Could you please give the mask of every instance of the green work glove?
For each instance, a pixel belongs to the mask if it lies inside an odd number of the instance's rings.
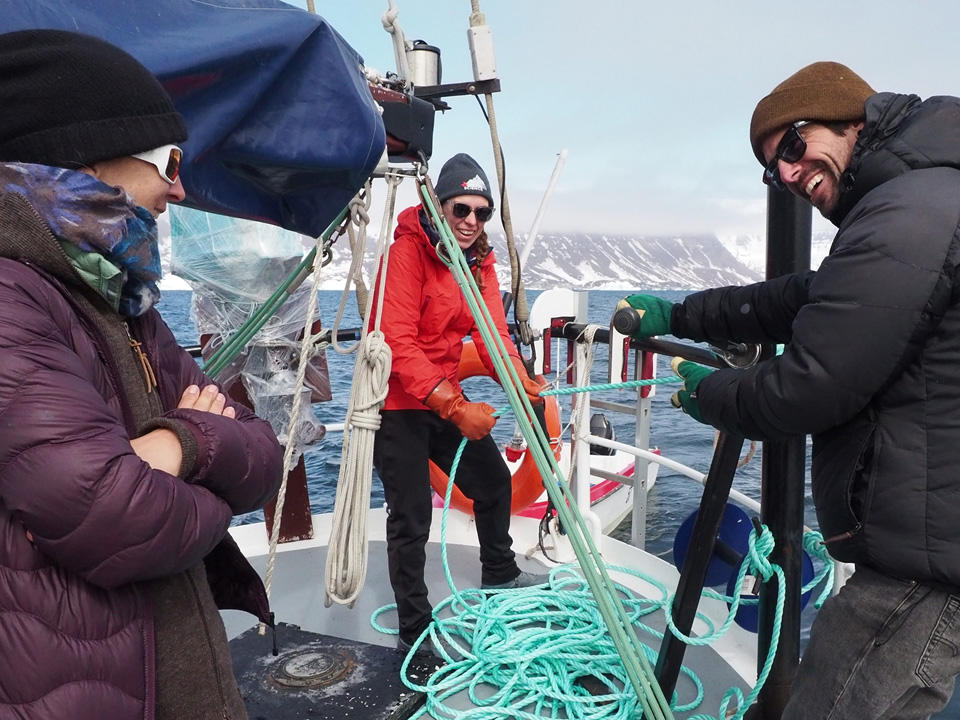
[[[697,389],[701,381],[710,374],[712,370],[696,363],[684,360],[676,356],[670,365],[675,373],[684,379],[683,388],[675,393],[671,398],[671,404],[677,408],[682,408],[684,412],[697,421],[706,424],[701,415],[697,395]]]
[[[649,295],[635,294],[626,297],[618,303],[617,308],[633,307],[640,319],[640,328],[631,336],[638,339],[671,334],[671,315],[674,304],[666,300]]]

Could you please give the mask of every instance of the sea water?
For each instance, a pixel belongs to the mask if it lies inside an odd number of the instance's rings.
[[[663,455],[703,472],[709,468],[716,436],[715,430],[693,420],[670,405],[669,398],[680,386],[664,385],[657,388],[652,403],[651,444],[659,448]],[[648,543],[655,547],[666,526],[677,524],[696,508],[702,490],[701,485],[661,467],[656,485],[650,496],[651,520],[648,524]],[[331,511],[340,460],[339,435],[331,434],[324,442],[306,451],[305,460],[311,484],[312,511],[319,512]],[[324,424],[342,423],[349,399],[350,383],[354,372],[355,354],[340,354],[331,347],[326,350],[333,400],[312,405],[313,414]],[[199,341],[191,312],[191,292],[166,290],[159,306],[160,311],[182,345],[194,345]],[[616,303],[625,293],[614,291],[592,291],[589,297],[589,322],[607,326]],[[475,378],[464,382],[472,400],[484,400],[498,409],[506,405],[505,396],[495,382],[486,378]],[[759,499],[760,460],[758,455],[738,472],[734,486],[746,495]],[[320,317],[327,328],[332,324],[340,299],[340,292],[320,291]],[[633,439],[632,417],[615,413],[605,413],[620,440],[631,444]],[[598,344],[591,378],[593,383],[606,383],[607,347]],[[514,435],[515,425],[508,414],[498,421],[493,436],[503,445]],[[632,403],[636,394],[632,390],[596,392],[592,397],[615,402]],[[357,328],[360,323],[355,301],[351,295],[342,324],[343,328]],[[371,504],[376,507],[383,503],[382,489],[375,477]],[[672,375],[668,358],[660,357],[658,376]],[[661,292],[656,294],[672,301],[682,299],[683,292]],[[560,399],[565,419],[569,417],[569,398]],[[537,293],[529,291],[528,296],[531,305]]]
[[[705,473],[709,468],[716,436],[714,429],[699,423],[670,405],[669,399],[679,386],[658,386],[652,401],[651,445],[659,448],[663,455]],[[699,507],[702,485],[662,466],[648,499],[646,550],[672,562],[674,540],[678,526]],[[324,442],[304,453],[313,513],[332,511],[340,462],[340,438],[331,434]],[[326,351],[333,397],[330,402],[313,404],[314,415],[323,423],[342,423],[346,412],[356,354],[339,354],[329,347]],[[196,326],[191,316],[191,291],[166,290],[158,308],[182,345],[195,345],[198,341]],[[618,300],[628,293],[619,291],[591,291],[589,297],[589,322],[607,327]],[[758,447],[756,456],[737,471],[733,488],[759,501],[761,457]],[[486,401],[498,409],[506,405],[505,397],[497,384],[491,380],[477,378],[467,381],[471,399]],[[332,325],[341,297],[338,291],[321,291],[319,295],[320,316],[326,328]],[[633,439],[632,418],[614,413],[605,413],[620,440],[631,444]],[[607,348],[599,345],[591,379],[594,384],[606,383]],[[494,436],[502,446],[514,433],[514,423],[505,415],[494,428]],[[354,329],[360,325],[355,299],[350,296],[341,327]],[[633,402],[634,391],[607,391],[593,396],[613,402]],[[801,646],[805,645],[815,612],[811,602],[802,613]],[[817,528],[808,482],[805,492],[805,525]],[[382,487],[374,474],[370,507],[381,507],[384,501]],[[960,719],[960,698],[956,698],[937,718]],[[674,302],[682,299],[686,293],[677,290],[650,293]],[[630,522],[629,517],[612,535],[629,543]],[[660,357],[657,374],[662,377],[672,375],[668,358]],[[235,520],[239,523],[262,521],[262,513],[252,513]],[[569,398],[561,400],[565,418],[569,418]],[[531,305],[538,292],[527,292]]]
[[[652,402],[651,443],[665,456],[702,472],[709,470],[717,432],[670,406],[669,398],[680,386],[662,385],[656,389]],[[661,467],[654,487],[648,497],[646,549],[672,561],[674,538],[678,527],[699,505],[703,487],[694,481],[666,468]],[[332,511],[341,457],[340,435],[331,434],[320,445],[310,448],[304,455],[313,513]],[[312,410],[320,421],[327,424],[342,423],[346,413],[356,354],[341,354],[328,347],[326,353],[331,383],[332,401],[314,404]],[[159,309],[182,345],[194,345],[198,342],[195,324],[191,316],[191,291],[164,291]],[[626,293],[615,291],[592,291],[589,296],[589,322],[607,327],[618,300]],[[737,473],[733,487],[750,497],[760,500],[760,450]],[[472,378],[465,383],[471,399],[485,401],[499,409],[507,404],[503,392],[495,382],[486,378]],[[342,294],[335,291],[320,291],[320,316],[325,326],[331,327]],[[619,440],[632,445],[634,429],[631,416],[607,412],[607,416]],[[594,384],[606,383],[607,346],[598,345],[591,379]],[[502,446],[514,435],[515,425],[508,414],[499,420],[494,430],[494,436]],[[615,402],[632,403],[635,397],[635,390],[596,392],[593,397]],[[342,323],[343,328],[357,328],[360,323],[355,300],[351,295]],[[370,507],[381,507],[384,501],[382,487],[374,474]],[[613,534],[626,542],[631,538],[629,517]],[[672,375],[668,358],[659,357],[658,376]],[[816,527],[808,490],[805,521],[809,527]],[[237,524],[262,520],[262,513],[252,513],[236,519]],[[655,294],[671,301],[683,299],[684,292],[659,292]],[[563,418],[569,418],[570,399],[563,396],[561,403]],[[531,304],[538,293],[529,291],[528,299]]]

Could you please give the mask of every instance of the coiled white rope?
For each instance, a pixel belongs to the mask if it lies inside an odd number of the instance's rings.
[[[389,235],[395,209],[397,187],[403,178],[397,174],[388,172],[385,178],[388,186],[387,200],[377,250],[377,268],[381,269],[377,291],[369,295],[363,318],[363,328],[356,359],[349,406],[345,421],[342,455],[326,564],[325,581],[326,592],[325,606],[329,607],[334,602],[352,607],[362,590],[366,575],[368,548],[367,520],[370,502],[373,467],[373,447],[376,430],[381,426],[379,413],[387,394],[392,355],[380,328],[386,272],[389,254]],[[373,329],[368,332],[370,314],[374,296],[377,300]]]

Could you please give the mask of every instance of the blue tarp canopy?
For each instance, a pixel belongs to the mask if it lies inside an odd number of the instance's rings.
[[[187,207],[270,223],[317,237],[364,184],[384,152],[387,135],[363,74],[362,58],[319,16],[275,0],[4,0],[0,18],[0,32],[36,28],[68,29],[96,35],[132,53],[160,79],[184,117],[189,132],[182,175]]]

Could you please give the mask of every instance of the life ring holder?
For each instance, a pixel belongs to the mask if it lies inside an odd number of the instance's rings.
[[[538,500],[542,494],[544,489],[540,474],[533,455],[526,449],[520,464],[512,475],[512,491],[511,514],[518,514]],[[544,408],[547,431],[554,456],[559,459],[562,445],[559,406],[555,396],[547,396]],[[491,376],[480,359],[474,342],[467,340],[464,344],[458,371],[458,380],[480,376]],[[433,489],[441,498],[446,497],[449,476],[430,460],[429,466],[430,482]],[[466,497],[455,484],[451,494],[450,506],[467,514],[473,514],[473,501]],[[546,382],[541,375],[536,378],[542,384]]]

